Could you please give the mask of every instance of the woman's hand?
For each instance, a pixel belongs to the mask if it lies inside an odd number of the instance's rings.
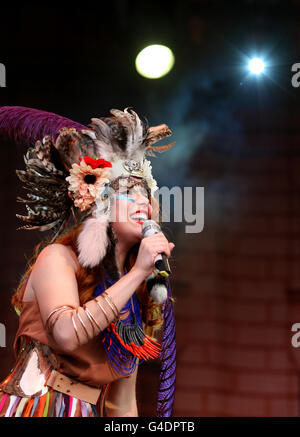
[[[168,241],[163,233],[161,232],[142,239],[139,249],[137,258],[135,263],[134,268],[142,272],[146,279],[152,272],[154,267],[154,263],[156,256],[160,253],[165,253],[168,259],[171,253],[171,252],[175,246],[174,243]]]

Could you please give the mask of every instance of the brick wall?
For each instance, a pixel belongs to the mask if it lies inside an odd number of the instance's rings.
[[[215,169],[220,162],[199,152],[199,162],[195,166],[195,175],[205,188],[205,227],[201,234],[181,234],[178,238],[176,268],[173,279],[173,289],[177,296],[176,315],[178,338],[178,372],[175,411],[176,416],[298,416],[300,412],[299,395],[300,350],[291,346],[291,325],[300,321],[300,258],[300,235],[299,164],[296,136],[275,133],[275,126],[287,119],[281,115],[273,120],[274,125],[261,132],[244,134],[248,147],[238,156],[223,156],[221,176],[217,188],[210,174],[216,175]],[[206,176],[201,177],[204,165]],[[180,284],[184,277],[185,285]]]

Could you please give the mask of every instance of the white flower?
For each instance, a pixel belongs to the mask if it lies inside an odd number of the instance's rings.
[[[153,178],[152,173],[152,166],[150,161],[146,159],[145,159],[142,165],[143,176],[145,180],[146,180],[148,185],[151,190],[151,194],[153,195],[154,193],[158,188],[156,180]]]

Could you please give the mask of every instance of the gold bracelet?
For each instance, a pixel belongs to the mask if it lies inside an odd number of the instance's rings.
[[[79,314],[78,308],[77,307],[76,314],[83,328],[88,339],[90,338],[90,337],[87,330],[85,325],[80,315]],[[94,333],[94,330],[93,331]]]
[[[89,310],[84,306],[83,307],[85,312],[89,320],[93,330],[93,335],[95,335],[95,330],[93,320],[91,316],[91,314]]]
[[[101,332],[102,330],[101,328],[95,319],[92,314],[86,306],[86,305],[83,306],[84,310],[86,313],[88,317],[91,322],[91,323],[94,322],[97,327]],[[94,326],[92,325],[93,327],[94,330]]]
[[[75,322],[74,317],[74,313],[72,313],[72,321],[75,332],[79,346],[81,346],[81,342],[80,342],[77,328]]]
[[[119,311],[114,303],[112,299],[107,293],[108,292],[104,291],[101,296],[103,296],[103,297],[109,305],[114,315],[115,319],[118,319],[119,317]]]
[[[100,302],[96,299],[95,300],[96,302],[98,306],[99,306],[103,313],[106,319],[108,326],[110,323],[110,322],[107,314]]]
[[[60,314],[56,317],[55,321],[50,324],[50,320],[52,316],[58,312],[64,311],[68,309],[72,309],[71,310],[75,309],[75,308],[69,305],[63,305],[65,306],[58,307],[53,310],[49,315],[45,323],[45,328],[48,332],[52,332],[53,327],[60,315]]]

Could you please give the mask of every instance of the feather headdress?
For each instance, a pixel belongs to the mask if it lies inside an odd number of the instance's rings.
[[[76,222],[81,222],[89,215],[99,217],[103,210],[101,221],[101,235],[110,218],[102,205],[102,195],[107,185],[118,177],[130,175],[144,179],[153,195],[158,186],[152,175],[150,162],[145,156],[155,156],[171,148],[175,143],[164,146],[152,146],[159,140],[173,133],[165,124],[149,128],[148,122],[140,119],[132,109],[126,107],[124,111],[116,109],[110,109],[111,117],[92,118],[89,125],[85,126],[53,113],[30,108],[14,106],[0,107],[0,135],[18,144],[30,146],[24,157],[26,170],[16,170],[16,174],[29,192],[26,199],[18,197],[18,201],[24,203],[27,210],[27,216],[16,215],[27,224],[17,229],[46,231],[51,229],[54,233],[52,241],[64,230],[73,215]],[[88,258],[84,254],[89,252],[83,241],[93,241],[92,234],[96,231],[95,222],[87,219],[84,229],[86,239],[81,238],[80,250],[82,265],[92,267],[97,265],[101,260],[108,242],[104,240],[102,250],[94,249],[99,255]]]

